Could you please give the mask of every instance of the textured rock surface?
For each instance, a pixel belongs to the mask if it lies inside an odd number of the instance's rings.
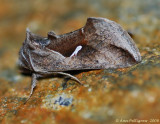
[[[119,120],[128,121],[126,120],[135,121],[133,119],[149,121],[152,119],[160,119],[160,77],[160,26],[159,28],[160,22],[160,0],[133,0],[114,0],[110,1],[103,0],[95,1],[87,0],[37,1],[18,1],[14,2],[5,0],[0,6],[0,59],[0,123],[47,123],[56,123],[60,124],[73,123],[91,123],[95,124],[104,123],[114,123]],[[23,103],[29,94],[30,88],[30,82],[31,78],[20,74],[16,64],[17,62],[19,49],[25,37],[25,30],[27,26],[34,32],[46,36],[46,32],[55,29],[54,31],[58,34],[62,34],[81,27],[85,24],[86,18],[92,16],[99,16],[111,19],[122,25],[122,27],[132,33],[133,38],[141,52],[142,58],[142,62],[130,68],[118,69],[98,70],[78,73],[75,76],[81,80],[84,86],[79,86],[74,80],[69,80],[66,85],[63,77],[55,77],[39,81],[33,95],[29,101],[24,106]]]

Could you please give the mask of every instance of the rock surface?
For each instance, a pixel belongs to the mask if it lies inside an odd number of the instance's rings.
[[[133,0],[135,1],[127,0],[99,0],[97,1],[85,0],[37,1],[27,0],[29,1],[11,1],[5,0],[0,6],[0,59],[0,123],[4,124],[6,123],[10,124],[13,123],[17,124],[22,123],[30,124],[35,123],[46,124],[50,123],[65,124],[73,124],[77,123],[90,124],[116,123],[128,122],[128,123],[141,121],[146,122],[154,121],[160,123],[160,73],[160,21],[160,0]],[[122,25],[122,27],[130,32],[139,49],[142,56],[142,62],[129,68],[101,70],[96,70],[80,72],[75,75],[85,86],[79,86],[74,80],[69,80],[66,85],[64,77],[54,77],[41,80],[38,83],[34,93],[30,100],[24,105],[24,103],[30,91],[30,83],[31,77],[22,75],[19,71],[17,66],[18,52],[25,37],[25,30],[27,26],[35,33],[45,36],[49,30],[53,30],[58,34],[63,34],[82,27],[85,23],[87,17],[95,17],[93,16],[104,17],[113,20]]]

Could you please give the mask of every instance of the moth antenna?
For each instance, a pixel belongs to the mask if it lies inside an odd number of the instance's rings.
[[[25,42],[27,42],[29,40],[30,36],[30,29],[28,28],[26,28],[26,38]]]
[[[67,73],[61,72],[55,72],[55,73],[68,76],[69,77],[70,77],[75,80],[81,85],[84,85],[78,80],[79,79],[74,76]]]
[[[30,66],[34,72],[37,72],[37,68],[36,70],[35,67],[34,68],[33,63],[30,55],[30,51],[28,51],[29,53],[28,52],[29,58]]]
[[[21,51],[22,58],[23,57],[27,63],[29,63],[25,55],[24,54],[23,48]]]
[[[32,74],[32,75],[31,88],[29,97],[27,99],[24,104],[29,100],[33,93],[34,88],[36,87],[37,77],[35,73]]]

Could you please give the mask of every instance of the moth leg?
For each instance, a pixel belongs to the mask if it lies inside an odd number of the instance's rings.
[[[79,78],[75,78],[77,77],[71,75],[67,73],[61,72],[57,72],[55,73],[65,75],[75,80],[81,85],[84,85],[77,79]]]
[[[31,87],[30,94],[26,101],[25,102],[25,103],[29,100],[32,95],[33,91],[36,86],[37,78],[37,76],[34,72],[32,75]]]

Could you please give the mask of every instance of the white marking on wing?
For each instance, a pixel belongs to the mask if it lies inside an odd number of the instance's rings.
[[[82,46],[77,46],[77,47],[70,57],[76,56],[78,53],[82,48]]]

